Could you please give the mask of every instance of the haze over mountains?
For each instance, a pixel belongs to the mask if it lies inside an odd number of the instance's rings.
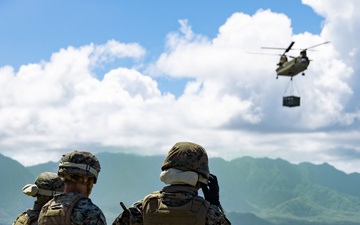
[[[281,159],[243,157],[229,161],[218,158],[210,158],[210,169],[218,178],[220,185],[220,200],[229,218],[233,225],[269,225],[302,224],[311,225],[334,224],[360,225],[360,173],[347,174],[334,168],[328,164],[316,165],[309,163],[303,163],[295,165]],[[116,217],[122,210],[118,202],[123,201],[127,206],[151,192],[161,188],[165,185],[159,180],[160,169],[164,156],[142,156],[117,153],[102,153],[97,155],[102,167],[97,184],[94,187],[91,198],[104,212],[109,225]],[[0,154],[1,183],[0,190],[0,224],[11,224],[20,212],[31,207],[35,199],[24,195],[21,190],[24,185],[33,182],[39,173],[47,171],[57,172],[58,161],[29,167],[25,167],[13,160]]]

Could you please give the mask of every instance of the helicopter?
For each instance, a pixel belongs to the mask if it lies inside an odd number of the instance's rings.
[[[296,57],[290,56],[288,57],[293,58],[292,59],[288,61],[288,58],[286,54],[288,52],[295,49],[291,49],[295,42],[293,41],[286,49],[284,48],[268,47],[262,47],[262,49],[276,49],[285,50],[283,54],[280,55],[279,63],[277,63],[277,66],[276,71],[277,75],[276,79],[278,79],[278,76],[290,76],[292,81],[292,77],[298,75],[296,74],[302,73],[303,77],[305,75],[304,71],[309,67],[310,61],[308,57],[307,56],[307,50],[321,45],[329,43],[329,41],[312,46],[304,49],[300,49],[300,55]]]

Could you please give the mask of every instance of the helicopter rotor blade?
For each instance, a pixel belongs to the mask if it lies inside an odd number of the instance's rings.
[[[248,54],[263,55],[272,55],[281,56],[281,54],[271,53],[265,53],[251,52],[245,52]]]
[[[312,46],[305,49],[303,50],[306,50],[317,47],[318,46],[325,44],[330,43],[328,40],[327,42],[325,42]]]
[[[261,47],[261,49],[273,49],[282,50],[286,50],[286,48],[270,47]]]
[[[283,54],[287,53],[289,50],[290,52],[290,50],[294,44],[296,42],[293,41],[285,51]]]
[[[280,55],[285,55],[285,53],[286,53],[291,50],[291,49],[295,42],[293,42],[295,41],[291,42],[291,44],[286,48],[271,47],[260,47],[263,49],[274,49],[281,50],[285,50],[283,54]]]

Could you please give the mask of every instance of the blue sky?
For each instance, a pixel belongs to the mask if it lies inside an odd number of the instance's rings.
[[[219,28],[232,13],[241,11],[251,15],[260,9],[270,9],[274,12],[284,13],[291,18],[294,33],[308,31],[315,34],[320,32],[323,18],[315,13],[313,9],[303,4],[299,1],[264,0],[250,1],[231,1],[225,3],[218,1],[210,1],[200,0],[195,2],[191,1],[125,1],[113,0],[102,3],[93,0],[85,2],[64,1],[55,3],[43,0],[25,2],[16,0],[14,1],[1,1],[0,6],[1,17],[0,26],[3,34],[0,38],[1,48],[0,65],[11,65],[16,68],[23,64],[34,63],[48,59],[51,53],[68,46],[78,47],[90,43],[101,44],[111,39],[115,39],[125,43],[134,42],[141,43],[150,53],[150,59],[157,56],[164,48],[164,39],[169,32],[176,31],[179,27],[178,19],[187,19],[196,33],[200,33],[211,38],[216,36]]]
[[[141,43],[148,51],[147,59],[151,60],[157,57],[164,48],[164,39],[169,32],[177,30],[179,25],[178,19],[188,19],[195,31],[211,38],[216,36],[219,28],[232,13],[242,11],[250,15],[254,14],[259,9],[270,9],[275,12],[284,13],[291,17],[294,33],[306,32],[319,33],[321,28],[322,17],[314,13],[313,9],[303,4],[299,1],[290,2],[282,1],[234,1],[224,4],[218,1],[198,1],[194,2],[174,1],[169,2],[163,1],[120,1],[112,0],[104,4],[96,1],[89,1],[85,3],[69,1],[54,4],[47,1],[35,1],[31,2],[11,1],[2,2],[1,14],[4,18],[0,21],[2,30],[7,34],[1,36],[1,50],[0,59],[1,65],[12,65],[15,69],[24,64],[33,63],[48,59],[51,53],[68,46],[73,46],[77,47],[87,43],[101,44],[112,38],[126,43],[133,42]],[[171,91],[176,95],[180,95],[188,79],[177,79],[175,83],[173,79],[158,77],[159,88],[164,91]],[[115,65],[107,65],[116,67],[120,65],[129,66],[132,62],[121,58]],[[101,78],[103,70],[95,72]]]
[[[175,142],[184,140],[197,142],[205,147],[211,157],[222,157],[228,160],[243,156],[282,158],[294,163],[306,161],[316,163],[327,162],[346,172],[359,172],[359,103],[358,66],[359,52],[357,31],[360,27],[358,11],[360,6],[356,0],[341,2],[331,0],[324,2],[271,0],[239,1],[125,1],[85,1],[60,1],[55,3],[43,0],[31,1],[5,0],[0,3],[0,110],[0,153],[13,158],[26,165],[30,165],[57,159],[65,152],[79,147],[96,153],[109,149],[114,152],[127,152],[150,155],[166,153]],[[285,48],[294,40],[294,48],[304,48],[327,41],[331,42],[308,53],[312,60],[305,76],[294,77],[301,96],[301,107],[288,109],[281,106],[282,97],[289,81],[287,77],[276,78],[275,70],[278,57],[251,55],[246,52],[262,52],[261,46],[276,46]],[[23,152],[31,152],[34,157],[28,158]],[[277,55],[282,52],[266,50]],[[293,56],[299,52],[292,51]]]

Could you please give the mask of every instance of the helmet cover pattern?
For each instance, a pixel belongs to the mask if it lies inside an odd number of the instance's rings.
[[[96,183],[98,174],[99,173],[101,169],[100,164],[98,160],[94,155],[89,152],[84,151],[80,150],[75,150],[75,151],[68,153],[64,154],[61,159],[60,162],[58,171],[58,175],[61,177],[66,178],[64,179],[69,178],[73,176],[81,176],[90,177],[94,178],[94,183]]]
[[[43,197],[50,198],[57,194],[63,192],[64,188],[65,185],[63,180],[55,173],[51,172],[46,172],[39,174],[34,183],[36,184],[28,184],[23,187],[23,193],[29,196],[36,197]]]
[[[171,148],[161,167],[162,171],[166,170],[170,168],[174,168],[183,171],[193,171],[199,173],[207,179],[209,178],[209,174],[208,157],[206,152],[204,148],[197,144],[189,142],[178,142]]]
[[[64,182],[56,173],[50,172],[46,172],[39,174],[35,181],[36,186],[41,189],[47,190],[58,191],[63,191],[64,187]]]

